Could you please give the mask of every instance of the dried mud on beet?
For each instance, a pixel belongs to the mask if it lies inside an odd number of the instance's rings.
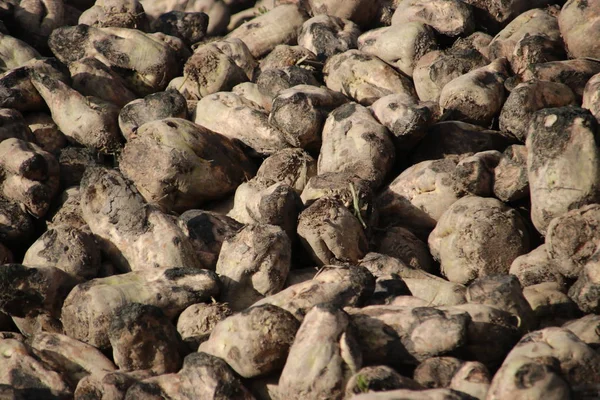
[[[0,395],[0,399],[171,400],[501,400],[505,399],[588,400],[600,398],[600,46],[600,1],[581,0],[0,0]]]

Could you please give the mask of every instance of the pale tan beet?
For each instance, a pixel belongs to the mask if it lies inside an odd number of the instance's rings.
[[[34,394],[41,392],[46,392],[49,396],[61,398],[68,398],[72,396],[72,391],[61,375],[36,358],[31,347],[13,338],[0,340],[0,351],[5,355],[3,361],[3,367],[0,372],[0,384],[7,385],[24,393],[28,392]]]
[[[61,187],[68,188],[72,186],[76,186],[79,187],[84,172],[88,167],[105,165],[105,160],[104,155],[86,147],[67,146],[61,150],[57,158],[59,162],[60,172],[60,181]]]
[[[544,34],[529,35],[525,34],[515,45],[511,58],[511,68],[516,75],[523,75],[529,66],[529,65],[554,61],[559,61],[567,58],[564,46],[563,40],[554,40]]]
[[[79,186],[73,186],[66,189],[56,197],[56,208],[52,208],[47,215],[48,223],[47,222],[48,229],[61,225],[65,225],[76,229],[83,228],[87,225],[83,219],[80,204],[80,193]]]
[[[464,304],[466,301],[466,287],[462,285],[453,283],[439,277],[418,269],[413,268],[400,260],[396,258],[385,255],[371,252],[367,254],[358,264],[365,267],[376,277],[380,277],[393,274],[399,276],[404,282],[414,297],[408,304],[404,303],[400,296],[389,304],[395,305],[445,306],[451,306],[459,304]]]
[[[243,225],[231,218],[224,215],[209,211],[201,210],[187,210],[179,216],[178,223],[184,232],[190,239],[196,250],[195,252],[207,269],[214,270],[224,241],[234,236],[243,226]]]
[[[384,96],[394,93],[400,93],[415,96],[414,89],[411,81],[405,76],[397,72],[390,66],[375,56],[356,50],[350,50],[331,57],[327,60],[323,70],[325,83],[329,89],[340,92],[361,104],[367,106]]]
[[[465,0],[464,2],[473,7],[473,13],[478,24],[487,31],[498,32],[512,20],[527,10],[535,8],[542,8],[553,2],[547,0]]]
[[[299,85],[318,87],[319,83],[316,79],[313,71],[307,68],[303,68],[303,66],[295,65],[295,66],[280,68],[272,68],[261,72],[256,81],[259,90],[266,95],[272,98],[276,97],[281,92],[292,88]]]
[[[289,143],[295,146],[310,150],[316,150],[320,145],[323,126],[329,112],[347,102],[348,98],[338,92],[322,87],[307,85],[298,85],[280,92],[273,100],[269,118],[269,122],[280,129]]]
[[[0,196],[0,217],[2,222],[0,222],[0,239],[4,245],[22,245],[23,242],[28,242],[34,239],[34,226],[32,218],[18,203],[8,200],[2,196]]]
[[[3,295],[0,299],[0,307],[3,312],[10,316],[22,318],[34,318],[39,315],[43,315],[49,319],[60,318],[60,309],[67,295],[77,282],[74,278],[65,272],[55,267],[29,267],[19,264],[5,264],[0,267],[0,285]]]
[[[596,370],[600,361],[598,354],[571,332],[565,329],[552,327],[530,333],[521,339],[506,358],[501,368],[494,376],[487,399],[491,400],[503,399],[507,396],[519,396],[526,395],[538,398],[557,399],[569,398],[567,382],[571,385],[594,384],[598,382],[598,376],[592,372]],[[517,385],[520,379],[524,379],[532,384],[524,385]],[[514,380],[520,374],[522,378]]]
[[[144,9],[138,0],[96,0],[93,6],[84,11],[79,18],[78,23],[86,25],[100,27],[118,27],[136,29],[143,31],[148,31],[148,21]]]
[[[116,370],[115,365],[97,349],[89,345],[61,334],[51,333],[38,333],[32,337],[28,343],[38,357],[62,375],[70,386],[75,387],[79,381],[87,376],[95,376],[107,374]]]
[[[198,91],[194,94],[200,98],[204,97],[210,94],[223,91],[229,91],[238,84],[247,81],[248,77],[243,69],[238,66],[231,57],[217,46],[217,42],[213,42],[198,47],[187,61],[184,67],[184,78],[190,81],[189,84]]]
[[[562,325],[562,328],[567,329],[574,333],[580,339],[587,344],[595,348],[600,344],[600,340],[598,328],[600,323],[600,316],[593,314],[589,314],[581,318],[572,320]]]
[[[523,289],[523,293],[538,321],[538,327],[541,328],[553,326],[559,326],[572,319],[580,315],[580,310],[574,301],[569,298],[566,288],[556,282],[545,282],[538,284],[529,286]]]
[[[84,96],[95,96],[121,107],[130,102],[136,99],[136,95],[127,88],[124,79],[112,71],[105,64],[94,58],[87,58],[71,63],[69,67],[73,81],[72,87]]]
[[[119,113],[119,127],[126,140],[130,139],[140,127],[146,123],[167,118],[179,118],[186,119],[188,114],[187,109],[187,104],[183,95],[175,90],[165,90],[167,91],[154,93],[141,99],[135,99],[124,106]]]
[[[448,356],[443,356],[441,357],[430,357],[419,364],[414,371],[414,379],[420,384],[427,388],[445,388],[450,385],[452,378],[465,362],[462,360]]]
[[[429,160],[433,160],[445,158],[455,158],[457,162],[463,158],[475,153],[490,150],[504,151],[509,145],[518,143],[516,139],[510,134],[500,131],[486,129],[481,126],[458,121],[443,121],[430,126],[426,135],[413,150],[410,155],[413,163]]]
[[[277,182],[270,184],[259,178],[255,178],[241,184],[236,190],[232,208],[227,215],[239,222],[245,224],[266,224],[275,225],[281,227],[292,240],[296,237],[297,218],[301,205],[299,197],[296,191],[290,186],[283,182]]]
[[[463,311],[449,310],[445,311],[430,307],[407,307],[387,305],[376,305],[359,308],[345,308],[358,330],[359,343],[363,349],[364,364],[382,363],[393,366],[416,365],[423,360],[455,350],[467,343],[467,327],[471,320],[469,314]]]
[[[332,197],[338,200],[356,216],[360,216],[365,232],[368,238],[372,234],[378,223],[378,213],[374,203],[374,191],[371,182],[361,178],[357,175],[350,172],[332,172],[314,176],[308,182],[301,196],[301,200],[306,208],[319,199],[326,197]]]
[[[579,309],[586,313],[597,313],[600,308],[600,297],[598,296],[600,284],[600,278],[598,272],[598,256],[593,256],[583,267],[580,272],[577,281],[569,288],[568,295],[577,305]]]
[[[374,20],[377,17],[379,5],[377,2],[373,2],[369,0],[308,0],[308,6],[313,15],[325,14],[336,17],[350,20],[363,27],[368,27]]]
[[[201,268],[202,264],[195,254],[193,245],[178,225],[175,217],[169,216],[146,204],[131,182],[127,181],[118,171],[99,167],[87,168],[81,183],[81,206],[84,219],[98,239],[103,250],[122,271],[132,271],[150,269],[157,267],[180,267]]]
[[[29,76],[29,69],[26,67],[19,67],[10,70],[4,73],[0,77],[0,107],[7,109],[13,109],[22,112],[33,110],[41,110],[44,106],[44,101],[30,81]]]
[[[553,61],[530,65],[522,74],[522,81],[537,80],[541,80],[562,83],[568,86],[575,94],[579,101],[582,97],[586,84],[591,77],[600,72],[600,61],[593,59],[579,58],[569,60]]]
[[[560,273],[556,263],[549,256],[547,250],[547,245],[543,244],[530,252],[516,258],[511,265],[509,273],[516,276],[523,287],[529,286],[545,282],[557,282],[563,287],[566,285],[564,276]]]
[[[443,110],[451,112],[456,119],[483,125],[489,124],[493,117],[500,111],[505,100],[504,82],[508,76],[506,59],[501,58],[494,61],[487,66],[473,70],[451,81],[445,85],[440,94],[439,103]]]
[[[489,59],[489,45],[494,38],[490,35],[481,31],[477,31],[472,34],[464,38],[458,38],[452,45],[451,49],[456,50],[465,50],[467,51],[474,50],[480,53],[484,58]]]
[[[255,303],[252,307],[268,304],[283,308],[293,314],[296,319],[302,321],[305,315],[317,304],[330,304],[341,308],[348,307],[360,307],[373,293],[375,285],[375,280],[373,276],[365,267],[357,266],[345,266],[329,265],[322,268],[313,278],[294,284],[279,292]]]
[[[299,9],[295,4],[285,4],[274,8],[266,13],[255,18],[248,23],[242,25],[230,33],[226,38],[234,38],[241,39],[248,47],[251,53],[255,57],[259,57],[264,55],[271,51],[279,44],[293,44],[297,39],[298,30],[307,18],[303,10]]]
[[[330,197],[323,197],[316,201],[299,215],[297,232],[301,242],[313,261],[319,265],[335,264],[337,262],[346,262],[355,263],[365,255],[368,249],[368,244],[360,220],[348,210],[340,200]]]
[[[158,375],[175,372],[180,369],[182,362],[182,357],[180,353],[180,339],[175,327],[171,322],[169,317],[158,307],[152,305],[136,303],[129,303],[116,308],[112,314],[108,334],[114,360],[120,371],[150,370]]]
[[[117,121],[118,117],[118,107],[96,97],[86,97],[62,82],[50,76],[34,73],[32,77],[32,83],[44,99],[51,111],[54,121],[66,137],[75,142],[98,151],[108,153],[117,151],[121,145],[122,138],[119,132]]]
[[[183,400],[209,399],[248,400],[255,400],[254,396],[245,388],[240,378],[228,364],[221,358],[202,352],[190,354],[185,358],[182,369],[176,374],[167,374],[148,378],[133,383],[126,392],[121,395],[124,400],[135,400],[139,399],[158,400],[169,398],[175,398]]]
[[[370,109],[377,120],[388,128],[392,134],[392,138],[397,150],[402,151],[411,149],[425,136],[427,128],[434,123],[441,117],[439,104],[432,102],[428,102],[416,103],[412,97],[408,97],[402,94],[392,94],[381,98],[371,105]]]
[[[77,285],[69,294],[63,305],[61,318],[66,334],[73,338],[103,349],[110,347],[109,333],[113,314],[120,307],[136,303],[159,307],[171,321],[183,310],[193,304],[208,301],[219,293],[219,285],[217,275],[212,271],[189,268],[157,268],[96,279]]]
[[[321,150],[318,160],[318,174],[333,172],[350,172],[372,183],[374,188],[379,187],[391,169],[395,159],[395,150],[388,131],[385,127],[377,122],[367,108],[355,103],[347,103],[334,110],[328,117],[323,128]]]
[[[533,224],[540,233],[545,234],[552,219],[568,212],[571,208],[597,203],[600,196],[600,188],[597,183],[600,172],[600,153],[596,144],[597,121],[589,111],[576,107],[571,107],[552,108],[541,110],[535,113],[530,124],[526,144],[528,152],[527,165],[531,196],[531,216]]]
[[[282,150],[265,159],[258,170],[256,176],[267,184],[271,184],[281,182],[290,186],[299,193],[302,193],[311,178],[316,176],[317,168],[317,164],[315,159],[302,149],[292,148]]]
[[[283,366],[300,324],[291,313],[273,305],[267,304],[253,306],[242,312],[231,316],[218,323],[213,330],[208,341],[200,344],[199,351],[207,353],[224,359],[237,373],[246,378],[254,377],[278,370]],[[269,325],[269,329],[263,328]]]
[[[303,24],[298,36],[298,44],[303,47],[309,50],[321,59],[326,59],[332,55],[346,51],[356,47],[358,38],[361,32],[358,26],[352,21],[325,14],[317,14]]]
[[[183,311],[178,317],[176,327],[182,339],[192,351],[196,351],[199,345],[208,339],[216,324],[233,314],[233,312],[227,303],[214,303],[210,304],[198,303],[190,306]]]
[[[600,58],[600,46],[594,39],[600,32],[599,24],[600,20],[600,4],[594,1],[578,0],[569,0],[562,8],[558,18],[561,33],[563,37],[570,56],[574,58],[585,57]]]
[[[461,1],[453,0],[400,0],[392,19],[392,25],[401,25],[407,22],[415,21],[430,25],[440,33],[450,36],[457,36],[463,34],[470,34],[474,29],[474,20],[471,8],[466,4]]]
[[[516,277],[508,274],[497,274],[478,278],[469,285],[467,289],[467,299],[469,303],[485,305],[496,308],[509,313],[518,319],[516,325],[521,333],[531,331],[537,327],[537,321],[531,307],[524,296],[522,287]]]
[[[310,310],[304,319],[297,333],[279,380],[278,391],[291,400],[299,400],[309,398],[341,399],[347,382],[352,374],[358,371],[362,364],[362,355],[357,340],[355,331],[347,314],[341,310],[327,305],[317,305]]]
[[[32,84],[31,77],[35,72],[43,74],[49,75],[65,83],[69,82],[69,72],[59,61],[53,58],[44,58],[42,59],[31,59],[19,67],[6,72],[0,78],[0,107],[7,108],[11,108],[22,112],[31,111],[38,111],[45,110],[46,106],[44,100],[36,89]]]
[[[30,60],[41,56],[37,51],[26,43],[12,36],[0,32],[0,72],[4,72],[21,66]]]
[[[25,119],[34,137],[34,142],[44,150],[55,155],[59,153],[61,149],[67,146],[67,141],[65,136],[58,128],[49,114],[42,112],[34,112],[26,114]]]
[[[148,33],[147,37],[159,44],[167,47],[174,53],[176,62],[173,74],[177,74],[181,72],[181,66],[192,54],[192,52],[181,38],[168,35],[162,32],[157,32],[153,33]],[[106,30],[119,29],[126,29],[124,28],[105,28]],[[170,78],[173,75],[169,75]],[[156,90],[152,90],[153,93]]]
[[[526,36],[543,35],[552,41],[561,43],[561,38],[557,19],[552,13],[547,10],[541,9],[532,9],[521,14],[513,20],[499,33],[494,38],[489,45],[489,59],[495,59],[501,57],[506,57],[512,65],[512,57],[518,42]]]
[[[80,380],[74,392],[75,398],[83,398],[86,396],[96,396],[103,400],[114,399],[123,399],[129,387],[140,381],[152,377],[153,373],[147,369],[142,371],[124,372],[118,371],[95,375],[89,375]]]
[[[229,56],[235,63],[239,67],[243,70],[249,80],[255,80],[257,76],[255,72],[259,64],[250,51],[244,41],[238,38],[224,38],[224,39],[212,42],[219,49],[225,54]]]
[[[16,4],[14,12],[14,18],[20,33],[24,33],[31,45],[41,50],[46,50],[48,37],[54,29],[58,28],[64,25],[65,21],[64,16],[65,11],[63,1],[57,0],[23,0]]]
[[[495,180],[494,171],[501,158],[502,154],[494,149],[489,151],[479,152],[471,156],[468,156],[459,161],[453,173],[454,189],[456,193],[460,196],[472,195],[484,197],[493,197],[493,187]]]
[[[354,210],[354,205],[358,206],[362,217],[368,219],[370,211],[364,208],[372,207],[374,193],[370,182],[350,172],[334,172],[315,175],[308,181],[301,195],[301,198],[305,206],[309,206],[318,199],[324,197],[334,197],[339,200],[349,209]],[[355,204],[355,197],[352,193],[353,189],[359,204]]]
[[[62,325],[59,318],[44,314],[40,314],[35,316],[28,316],[23,318],[14,316],[12,317],[12,321],[14,324],[23,335],[27,337],[32,337],[37,334],[43,333],[62,334],[64,333]]]
[[[581,274],[583,266],[593,257],[600,245],[600,238],[598,235],[598,231],[600,224],[600,205],[596,204],[592,204],[583,207],[571,210],[553,219],[548,226],[546,241],[546,248],[549,259],[556,264],[557,270],[563,275],[570,278],[576,278]]]
[[[486,367],[480,363],[476,362],[467,362],[458,370],[452,379],[450,386],[451,389],[473,396],[474,399],[484,400],[488,391],[491,379],[490,373]]]
[[[434,258],[440,261],[442,274],[451,281],[464,284],[468,283],[478,277],[497,274],[506,274],[515,258],[528,252],[530,244],[529,234],[523,218],[516,211],[496,199],[467,196],[453,203],[444,213],[429,237],[429,246]]]
[[[14,138],[9,138],[1,141],[0,154],[0,164],[6,175],[17,175],[29,180],[44,181],[50,178],[56,178],[55,174],[58,172],[58,166],[55,158],[48,153],[43,151],[40,147],[30,142]]]
[[[237,139],[249,147],[257,154],[268,155],[285,148],[291,147],[284,138],[283,133],[269,123],[267,113],[260,107],[254,103],[230,92],[219,92],[203,98],[198,102],[194,122],[199,125],[233,139]]]
[[[172,11],[195,12],[205,12],[209,17],[209,23],[207,29],[208,35],[219,35],[224,34],[229,23],[231,14],[229,8],[225,2],[221,0],[202,0],[198,1],[180,0],[140,0],[140,3],[143,5],[145,12],[153,17],[158,17],[162,14]]]
[[[358,39],[358,47],[360,51],[376,56],[396,67],[402,72],[408,76],[412,76],[415,65],[420,58],[427,53],[438,48],[434,32],[431,27],[420,22],[415,21],[369,31],[361,35]]]
[[[280,228],[272,225],[260,224],[252,224],[244,227],[234,236],[224,242],[216,267],[216,271],[223,283],[222,300],[228,303],[234,311],[242,310],[250,306],[257,301],[282,290],[291,266],[291,242],[286,233]]]
[[[375,252],[390,256],[398,259],[413,269],[420,270],[426,272],[432,272],[433,266],[433,262],[426,243],[420,240],[410,231],[402,227],[392,226],[382,231],[376,232],[371,241],[371,248]]]
[[[125,177],[132,180],[146,201],[166,211],[175,210],[179,212],[198,207],[207,201],[219,199],[233,192],[237,186],[254,175],[255,168],[235,142],[224,136],[213,132],[190,121],[178,118],[167,118],[146,123],[138,128],[135,135],[129,139],[121,154],[120,168]],[[152,158],[148,158],[149,153],[155,154]]]
[[[33,143],[13,138],[10,138],[0,142],[0,169],[3,173],[3,179],[0,186],[3,197],[21,204],[22,208],[35,217],[43,217],[48,211],[52,200],[58,191],[59,181],[59,166],[56,158]]]
[[[158,38],[133,29],[111,27],[107,28],[96,28],[85,25],[79,25],[72,27],[62,27],[54,30],[48,40],[48,44],[54,54],[59,60],[67,65],[83,58],[93,57],[117,71],[123,71],[122,77],[128,82],[129,88],[138,95],[144,96],[157,91],[164,90],[170,80],[176,76],[180,67],[176,52],[167,44]],[[104,46],[95,46],[95,42],[103,42]]]
[[[519,327],[519,318],[509,311],[500,308],[490,302],[489,305],[470,303],[461,304],[450,307],[439,307],[440,309],[467,312],[471,318],[471,322],[467,328],[467,341],[463,347],[457,350],[454,354],[462,359],[477,361],[494,371],[501,364],[505,357],[522,335],[522,331]]]
[[[473,398],[467,394],[453,390],[444,388],[438,389],[417,390],[401,389],[375,393],[365,393],[352,397],[351,400],[394,400],[398,399],[407,400],[469,400]]]
[[[465,297],[466,289],[463,285],[452,283],[433,275],[430,275],[424,279],[422,278],[404,278],[403,280],[411,292],[414,296],[426,302],[425,306],[448,306],[466,303]],[[396,304],[394,301],[390,304]]]
[[[600,121],[600,73],[591,77],[586,84],[584,89],[583,96],[582,108],[589,109],[592,114]]]
[[[269,113],[271,111],[272,103],[273,99],[269,96],[264,94],[258,89],[258,84],[251,82],[244,82],[237,85],[232,88],[231,92],[247,100],[251,101],[255,103]]]
[[[431,160],[417,163],[408,168],[397,177],[378,195],[377,206],[384,226],[392,223],[404,226],[421,237],[427,237],[447,208],[460,198],[454,191],[453,175],[458,163],[457,159],[449,159]]]
[[[539,110],[544,108],[559,107],[576,104],[576,97],[572,90],[566,85],[562,83],[539,80],[532,80],[520,84],[513,89],[507,99],[502,108],[499,119],[499,123],[500,129],[513,135],[522,142],[525,142],[529,125],[534,113]]]
[[[557,360],[549,357],[537,359],[533,359],[528,357],[514,357],[509,361],[505,362],[500,369],[494,376],[488,391],[487,400],[499,400],[507,398],[516,398],[520,397],[541,398],[549,400],[555,400],[568,399],[572,398],[570,387],[558,369]],[[522,382],[526,384],[519,384]]]
[[[283,45],[278,45],[266,56],[260,61],[259,67],[260,71],[265,71],[269,69],[274,69],[300,65],[305,62],[309,63],[313,63],[317,62],[317,57],[313,52],[301,46]]]
[[[363,367],[351,377],[346,386],[346,399],[364,392],[364,385],[366,381],[369,392],[383,392],[398,389],[421,390],[425,388],[415,381],[399,374],[393,369],[387,366],[381,365]]]
[[[415,89],[421,101],[438,101],[442,90],[447,83],[465,74],[474,69],[480,68],[488,64],[487,59],[478,51],[470,48],[468,49],[452,48],[445,51],[434,50],[426,54],[419,59],[415,65],[413,72],[413,77]]]
[[[28,249],[23,259],[23,264],[27,266],[49,266],[58,268],[68,273],[78,280],[94,279],[98,274],[100,268],[101,258],[100,250],[97,245],[91,233],[71,227],[67,225],[60,225],[48,230],[35,242]]]
[[[153,21],[150,28],[152,31],[161,32],[167,35],[180,38],[186,45],[191,46],[201,41],[206,38],[209,21],[209,16],[203,12],[196,12],[170,11],[161,15]]]

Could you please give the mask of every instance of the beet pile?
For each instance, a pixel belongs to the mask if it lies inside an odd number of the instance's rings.
[[[595,399],[600,397],[600,28],[600,1],[586,0],[10,0],[0,2],[0,399],[344,400]]]

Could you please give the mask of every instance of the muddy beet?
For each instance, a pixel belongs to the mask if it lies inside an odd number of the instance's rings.
[[[0,350],[5,362],[0,371],[0,399],[330,400],[461,399],[599,399],[600,395],[600,181],[600,1],[585,0],[0,0]]]

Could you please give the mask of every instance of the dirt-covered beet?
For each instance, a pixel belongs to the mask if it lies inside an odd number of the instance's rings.
[[[0,399],[348,400],[443,399],[589,399],[598,398],[600,355],[600,150],[600,2],[587,0],[0,0],[0,355]]]

